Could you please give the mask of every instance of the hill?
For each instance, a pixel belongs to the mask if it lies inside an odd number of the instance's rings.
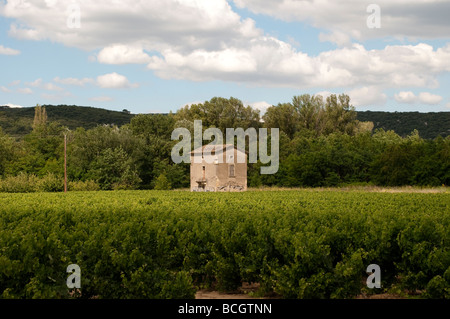
[[[82,127],[88,129],[95,127],[102,124],[114,124],[120,126],[129,123],[134,115],[124,110],[121,112],[92,107],[69,105],[43,105],[46,109],[48,120],[57,122],[72,129],[76,129],[78,127]],[[34,107],[18,108],[11,108],[0,105],[0,127],[8,134],[15,136],[21,136],[25,135],[31,131],[31,127],[34,117]]]
[[[408,112],[380,112],[366,111],[364,112],[357,112],[357,119],[361,121],[370,121],[374,123],[374,129],[381,128],[385,130],[392,130],[403,137],[409,134],[416,128],[419,132],[421,137],[427,139],[432,139],[440,135],[443,137],[450,135],[450,112],[434,112],[430,113]],[[85,106],[65,105],[45,105],[49,121],[56,121],[72,129],[79,127],[83,127],[89,129],[102,124],[114,124],[120,126],[129,123],[135,115],[131,114],[125,110],[121,112]],[[34,107],[18,108],[10,108],[6,106],[0,106],[0,126],[6,134],[14,136],[23,136],[30,132],[34,116]]]
[[[450,133],[450,112],[432,112],[428,113],[410,112],[380,112],[366,111],[364,112],[357,112],[357,119],[361,121],[370,121],[374,123],[374,129],[381,128],[385,130],[392,130],[402,137],[409,135],[414,129],[418,130],[421,137],[427,139],[433,139],[439,135],[446,138]]]

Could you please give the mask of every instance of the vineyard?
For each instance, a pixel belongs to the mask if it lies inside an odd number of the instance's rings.
[[[360,294],[395,293],[412,298],[450,298],[450,193],[375,193],[360,191],[343,192],[308,190],[286,190],[282,191],[253,191],[242,193],[193,193],[181,191],[133,191],[0,194],[0,297],[8,298],[193,298],[197,290],[210,288],[221,291],[235,291],[244,282],[259,284],[258,296],[270,295],[285,298],[353,298]],[[66,268],[69,264],[78,264],[81,270],[81,289],[68,289]],[[376,263],[381,269],[381,288],[368,289],[366,267]]]

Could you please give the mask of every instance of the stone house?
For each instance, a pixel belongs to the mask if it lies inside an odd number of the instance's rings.
[[[190,154],[191,158],[190,171],[190,187],[191,191],[208,191],[212,192],[221,191],[247,191],[247,153],[236,148],[231,144],[224,144],[222,145],[205,145],[200,148],[193,150]],[[201,158],[201,162],[195,163],[194,158],[195,154]],[[232,150],[232,155],[228,154],[227,150]]]

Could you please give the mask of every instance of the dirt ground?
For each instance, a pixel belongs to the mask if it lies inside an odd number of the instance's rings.
[[[259,287],[259,283],[243,283],[243,284],[236,293],[223,293],[218,291],[208,290],[200,290],[196,292],[195,299],[276,299],[276,296],[262,297],[257,297],[250,294],[249,293],[257,291]],[[404,297],[393,294],[384,293],[380,294],[369,295],[361,294],[355,297],[355,299],[405,299]]]
[[[271,299],[266,297],[254,297],[247,294],[235,294],[223,293],[215,291],[200,290],[195,294],[195,299]],[[404,299],[403,297],[395,295],[389,294],[377,294],[369,296],[365,295],[359,295],[354,299]]]
[[[196,299],[263,299],[250,296],[247,294],[235,294],[223,293],[215,291],[214,291],[201,290],[196,293],[195,298]]]

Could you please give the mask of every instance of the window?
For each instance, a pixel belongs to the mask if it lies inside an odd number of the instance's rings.
[[[235,166],[233,165],[229,165],[229,177],[235,177]]]

